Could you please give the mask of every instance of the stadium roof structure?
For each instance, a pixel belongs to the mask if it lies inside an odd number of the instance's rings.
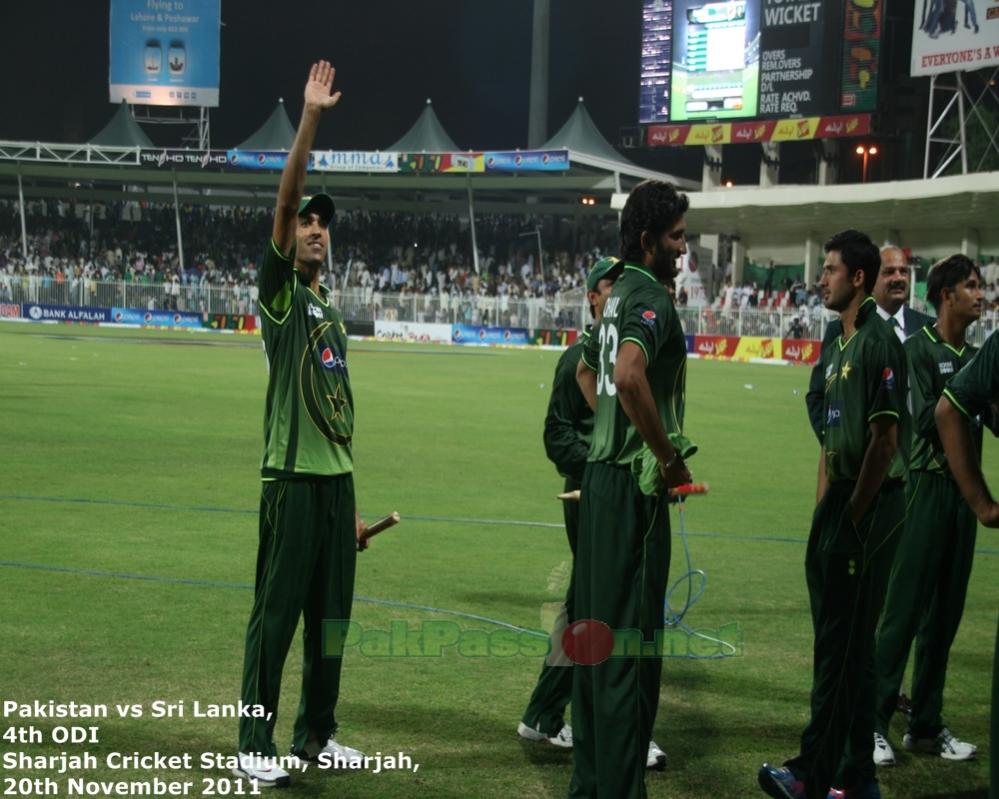
[[[995,220],[999,219],[999,171],[920,180],[819,186],[807,185],[780,186],[764,189],[757,187],[722,189],[690,194],[690,208],[685,218],[691,230],[711,230],[750,238],[761,233],[795,236],[807,232],[854,227],[865,231],[885,228],[906,232],[941,230],[960,231],[970,228],[995,229]]]
[[[283,98],[279,98],[277,104],[268,118],[255,132],[240,144],[237,149],[248,150],[288,151],[292,147],[296,134],[296,130],[290,121],[283,102]]]
[[[389,152],[439,153],[444,152],[459,152],[460,149],[443,126],[432,107],[432,102],[429,97],[422,112],[407,132],[397,141],[389,147],[385,148]]]
[[[102,146],[153,148],[153,143],[141,128],[132,115],[126,101],[122,101],[110,121],[95,136],[90,139],[90,144]]]

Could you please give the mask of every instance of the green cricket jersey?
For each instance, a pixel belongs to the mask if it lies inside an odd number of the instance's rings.
[[[910,469],[930,471],[952,479],[935,422],[935,411],[936,405],[949,380],[973,359],[978,349],[968,344],[957,350],[942,339],[932,323],[926,325],[906,340],[904,347],[909,361],[912,402],[913,440]],[[972,432],[979,454],[981,452],[982,438],[981,426],[974,424]]]
[[[943,392],[962,413],[972,419],[978,417],[996,433],[999,428],[991,405],[999,399],[999,336],[992,334],[971,361],[955,376],[949,382]]]
[[[624,342],[631,341],[641,347],[646,359],[646,374],[659,415],[667,434],[682,433],[685,400],[686,340],[672,301],[665,287],[643,266],[627,263],[605,305],[600,325],[592,333],[581,358],[587,366],[597,372],[597,408],[588,460],[629,466],[644,442],[618,402],[613,376],[618,349]]]
[[[891,327],[877,315],[875,299],[867,297],[858,310],[855,333],[845,342],[842,335],[832,340],[823,348],[820,361],[825,380],[823,438],[826,456],[826,477],[829,482],[857,479],[869,444],[871,420],[882,415],[894,417],[898,423],[897,450],[890,464],[886,479],[903,479],[907,476],[911,436],[911,421],[907,406],[908,372],[904,348]]]
[[[544,425],[544,444],[547,455],[562,476],[581,481],[587,459],[593,426],[593,414],[582,393],[576,379],[576,370],[589,336],[588,330],[561,355],[556,367],[552,390]]]
[[[352,472],[353,399],[348,375],[346,330],[337,311],[327,299],[325,286],[318,295],[302,282],[294,268],[294,247],[289,257],[285,257],[272,240],[264,256],[258,279],[263,340],[269,371],[264,420],[264,450],[262,474],[266,480],[304,475],[332,476]]]

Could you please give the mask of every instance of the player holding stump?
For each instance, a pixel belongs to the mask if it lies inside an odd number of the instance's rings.
[[[912,642],[916,640],[911,713],[903,748],[936,753],[949,761],[974,758],[976,747],[953,737],[941,719],[948,656],[962,615],[974,551],[977,521],[954,481],[937,432],[934,411],[948,380],[970,362],[978,350],[965,341],[966,329],[981,316],[983,288],[979,270],[968,257],[956,254],[934,265],[927,280],[927,298],[939,314],[936,324],[928,324],[904,343],[909,360],[914,436],[906,494],[908,507],[904,535],[893,566],[877,641],[877,712],[873,762],[878,765],[893,765],[896,758],[887,737]],[[973,424],[977,451],[981,452],[982,427]],[[987,420],[996,431],[996,420],[989,414]]]
[[[805,564],[815,638],[810,720],[802,735],[799,755],[780,767],[764,764],[757,775],[762,790],[779,799],[818,799],[847,796],[851,799],[877,799],[880,795],[872,759],[874,724],[874,636],[895,548],[905,517],[904,481],[907,473],[910,425],[906,401],[908,383],[905,353],[893,330],[878,316],[871,293],[881,263],[877,248],[865,234],[849,229],[833,236],[825,245],[827,255],[820,282],[825,306],[840,313],[844,334],[824,347],[820,361],[825,381],[823,443],[819,466],[818,505],[814,511]]]
[[[622,213],[621,236],[624,270],[605,305],[602,320],[592,332],[576,376],[595,414],[593,437],[582,482],[575,576],[575,611],[577,618],[599,621],[614,631],[638,630],[644,642],[654,642],[664,623],[664,601],[669,561],[669,521],[666,491],[644,494],[631,467],[645,445],[656,460],[665,488],[690,482],[689,472],[669,436],[682,434],[687,343],[666,286],[676,276],[676,258],[686,251],[684,215],[689,201],[669,183],[645,181],[633,190]],[[570,797],[645,797],[644,771],[659,698],[662,658],[657,652],[644,657],[615,655],[596,665],[575,666],[572,703],[574,750]]]
[[[323,620],[350,620],[359,522],[356,515],[352,470],[353,401],[347,367],[346,330],[318,277],[330,242],[328,228],[334,218],[334,200],[325,194],[302,198],[307,162],[322,112],[336,105],[341,93],[330,94],[335,70],[323,60],[310,69],[301,121],[279,185],[272,240],[268,243],[259,274],[259,300],[268,373],[264,423],[263,483],[254,603],[247,631],[242,687],[242,702],[262,705],[270,719],[241,719],[239,730],[239,768],[233,771],[266,786],[287,786],[291,778],[271,760],[277,752],[273,739],[283,667],[300,616],[304,615],[304,659],[302,692],[293,734],[292,753],[313,760],[321,751],[353,761],[364,756],[358,751],[335,743],[335,711],[339,690],[341,657],[323,657]]]

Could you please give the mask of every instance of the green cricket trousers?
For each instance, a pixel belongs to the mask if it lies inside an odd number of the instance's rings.
[[[571,699],[572,692],[573,672],[571,661],[561,666],[546,662],[542,669],[522,720],[525,725],[550,737],[557,735],[565,723],[565,710]],[[574,607],[574,576],[579,520],[579,502],[568,500],[563,502],[564,524],[572,556],[573,568],[566,593],[562,611],[557,618],[550,636],[550,658],[557,657],[562,651],[561,639],[565,628],[575,620]],[[565,478],[564,492],[580,489],[580,482],[571,478]]]
[[[574,607],[577,619],[600,621],[613,631],[615,652],[597,665],[576,665],[573,670],[572,716],[574,745],[570,796],[606,799],[640,799],[647,795],[644,782],[648,747],[658,707],[662,663],[661,650],[665,592],[670,558],[670,528],[666,496],[650,497],[641,493],[629,469],[605,462],[588,463],[583,478],[576,562]],[[632,645],[639,640],[641,652],[637,653]]]
[[[906,490],[908,509],[905,526],[892,569],[882,617],[877,634],[877,731],[886,736],[902,683],[911,644],[916,640],[909,732],[919,738],[934,738],[944,726],[942,719],[943,693],[949,652],[961,620],[973,558],[977,526],[977,519],[952,480],[933,472],[917,471],[911,474]]]
[[[241,718],[239,730],[239,750],[245,752],[276,756],[273,732],[277,717],[282,671],[300,616],[304,616],[304,658],[301,697],[294,729],[292,749],[299,752],[310,739],[322,745],[336,732],[335,709],[339,692],[342,657],[323,657],[323,623],[327,620],[346,622],[350,619],[356,564],[355,500],[352,473],[335,476],[264,482],[262,493],[254,602],[247,630],[241,700],[246,704],[260,704],[269,715],[269,719]]]
[[[813,680],[811,695],[811,718],[802,735],[799,755],[785,764],[806,783],[809,797],[825,799],[831,787],[850,790],[874,778],[873,747],[875,688],[874,655],[875,628],[881,611],[895,548],[905,520],[905,496],[902,481],[889,481],[883,486],[859,524],[854,525],[846,510],[855,486],[852,481],[833,482],[815,510],[806,553],[806,576],[814,629]]]

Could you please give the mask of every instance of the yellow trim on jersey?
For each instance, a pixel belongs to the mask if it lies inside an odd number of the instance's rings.
[[[293,279],[290,291],[290,298],[288,307],[283,316],[277,317],[269,311],[264,301],[258,301],[258,306],[271,321],[277,325],[282,325],[287,319],[294,305],[294,294],[297,287],[298,276],[296,271],[292,268]],[[283,254],[272,236],[270,242],[275,254],[283,261],[287,262],[291,262],[291,258]]]
[[[973,418],[966,408],[965,409],[948,388],[944,388],[943,395],[947,397],[952,404],[964,415],[968,418]]]
[[[637,344],[641,349],[645,357],[646,363],[648,365],[650,361],[649,355],[646,347],[643,342],[638,339],[634,337],[627,337],[622,339],[620,343],[623,345],[626,341],[631,341]]]
[[[867,419],[868,422],[872,421],[876,417],[884,415],[889,415],[893,416],[897,419],[901,418],[900,417],[899,413],[894,411],[888,410],[881,410],[883,411],[878,411],[870,415]]]
[[[329,300],[321,296],[312,290],[311,286],[307,285],[305,287],[307,291],[311,294],[325,307],[329,308],[330,304]]]
[[[642,266],[629,263],[626,263],[624,267],[624,272],[629,270],[641,273],[653,282],[661,285],[658,279],[650,272]]]

